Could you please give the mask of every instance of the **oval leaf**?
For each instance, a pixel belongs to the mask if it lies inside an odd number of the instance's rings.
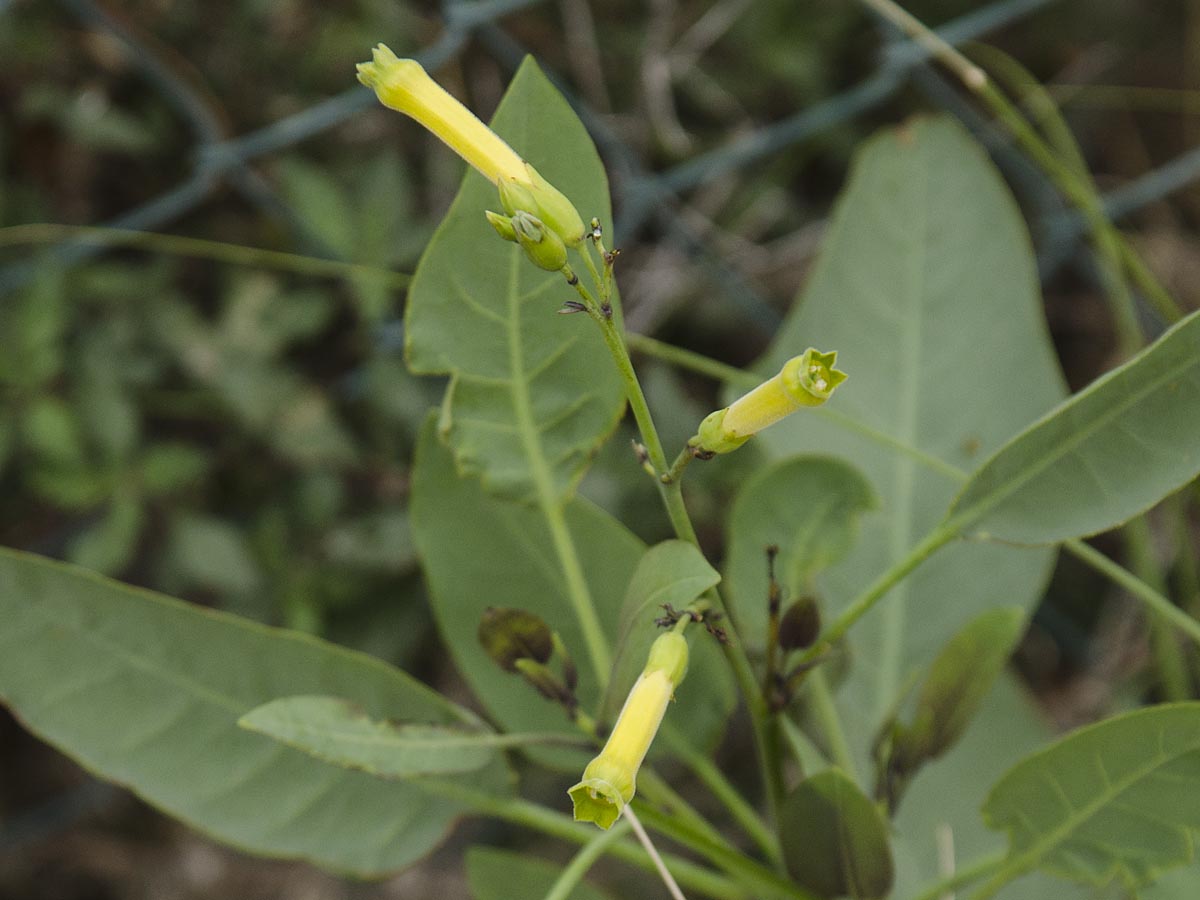
[[[414,373],[450,375],[441,423],[461,470],[480,475],[488,492],[526,500],[534,497],[543,478],[557,497],[572,491],[597,447],[612,431],[624,407],[624,389],[597,327],[585,316],[561,316],[556,311],[565,300],[578,299],[561,274],[542,271],[525,258],[518,246],[500,239],[483,216],[486,209],[499,209],[497,190],[472,169],[419,263],[408,296],[406,315],[406,356]],[[585,221],[594,216],[611,223],[606,174],[584,126],[531,59],[527,58],[515,76],[492,122],[493,128],[549,180],[576,203]]]
[[[479,720],[408,676],[374,658],[298,634],[269,628],[130,587],[52,561],[0,548],[0,698],[30,730],[102,777],[128,786],[149,803],[216,838],[261,855],[303,858],[340,871],[366,876],[383,874],[417,861],[439,842],[462,810],[453,803],[432,798],[410,783],[388,782],[326,764],[275,741],[237,727],[239,717],[273,698],[302,691],[348,697],[377,717],[397,716],[447,724],[477,726]],[[498,760],[479,772],[458,776],[476,788],[498,794],[512,792],[504,765]]]
[[[808,345],[834,349],[850,378],[824,412],[800,413],[763,433],[760,439],[778,455],[811,452],[835,455],[857,465],[880,495],[883,514],[864,521],[862,535],[849,556],[821,578],[830,619],[941,521],[961,482],[939,462],[965,470],[1066,396],[1044,321],[1035,260],[1020,211],[995,166],[967,131],[947,118],[920,119],[870,140],[857,158],[808,285],[758,370],[767,375]],[[841,692],[853,744],[866,747],[910,671],[925,664],[950,637],[982,610],[1014,604],[1030,607],[1041,594],[1053,552],[979,542],[957,542],[941,550],[893,590],[848,636],[854,665]]]
[[[1160,705],[1125,714],[1079,730],[1017,764],[993,787],[982,810],[988,826],[1009,832],[1009,859],[1001,874],[1007,878],[1037,868],[1072,879],[1103,885],[1116,877],[1131,888],[1150,882],[1160,870],[1190,862],[1193,854],[1191,831],[1200,827],[1200,702]]]
[[[401,723],[371,719],[362,708],[344,699],[324,696],[298,696],[278,699],[253,709],[237,722],[241,727],[265,735],[326,762],[386,778],[402,778],[420,775],[449,774],[477,771],[485,766],[497,753],[497,734],[442,725]]]
[[[862,793],[853,780],[837,769],[830,769],[803,780],[780,808],[780,835],[788,871],[797,883],[823,897],[882,898],[890,890],[894,875],[887,825],[875,804]]]
[[[830,458],[806,456],[787,459],[764,469],[748,480],[735,498],[729,526],[731,534],[727,571],[730,584],[730,604],[742,639],[753,647],[764,644],[768,611],[768,575],[766,549],[770,544],[780,547],[776,567],[786,602],[807,590],[810,577],[847,554],[857,536],[859,518],[879,503],[870,485],[852,465]]]
[[[1026,544],[1052,543],[1109,530],[1143,511],[1200,475],[1200,315],[1197,311],[1176,325],[1140,354],[1079,392],[1002,448],[974,474],[950,510],[951,522],[969,534]]]

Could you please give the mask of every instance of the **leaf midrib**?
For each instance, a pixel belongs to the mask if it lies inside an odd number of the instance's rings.
[[[1185,358],[1181,365],[1166,370],[1158,376],[1142,383],[1142,387],[1115,404],[1085,426],[1060,443],[1044,457],[1021,474],[1002,483],[983,495],[972,505],[950,516],[947,525],[958,530],[966,528],[993,510],[1002,502],[1090,438],[1098,431],[1170,382],[1185,375],[1191,368],[1200,366],[1200,358]],[[1125,377],[1131,368],[1168,340],[1190,327],[1200,313],[1196,313],[1125,366],[1104,376],[1065,404],[1055,408],[1041,421],[1035,424],[1001,448],[993,458],[980,469],[980,473],[1018,443],[1038,429],[1045,427],[1059,417],[1065,407],[1076,406],[1111,382]],[[969,483],[963,490],[964,496],[970,488]]]
[[[1114,781],[1109,781],[1099,797],[1075,812],[1068,814],[1062,824],[1047,834],[1044,839],[1033,843],[1026,850],[1009,860],[1006,868],[1017,872],[1026,871],[1037,866],[1038,862],[1058,847],[1067,843],[1073,833],[1127,790],[1159,769],[1189,754],[1200,751],[1200,735],[1187,746],[1174,754],[1159,754],[1143,767],[1136,769],[1124,778]],[[1004,826],[1013,840],[1013,826]]]

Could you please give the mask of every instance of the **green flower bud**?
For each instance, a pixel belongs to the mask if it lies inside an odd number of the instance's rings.
[[[777,376],[765,382],[724,409],[712,413],[702,422],[697,434],[689,443],[703,452],[726,453],[737,448],[756,433],[802,408],[818,406],[827,401],[834,391],[848,376],[835,368],[837,351],[824,354],[811,347],[805,353],[788,361]]]
[[[567,263],[567,250],[561,239],[538,219],[526,212],[520,211],[514,213],[510,221],[517,241],[529,259],[540,268],[552,272],[560,271]]]
[[[491,211],[485,211],[485,217],[502,239],[512,242],[517,242],[517,237],[510,218]]]
[[[685,638],[677,632],[668,632],[659,636],[652,645],[646,666],[631,690],[603,750],[584,770],[581,781],[569,790],[576,821],[591,821],[603,830],[611,827],[635,795],[637,772],[657,732],[675,689],[686,674],[688,663],[688,646]]]

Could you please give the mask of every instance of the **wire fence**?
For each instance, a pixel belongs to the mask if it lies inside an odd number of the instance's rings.
[[[928,50],[885,29],[886,41],[876,70],[858,83],[819,104],[662,171],[651,171],[596,110],[559,79],[554,79],[590,131],[612,173],[618,232],[626,243],[652,223],[677,250],[708,267],[714,283],[750,325],[769,335],[781,316],[731,260],[726,259],[680,211],[682,195],[706,181],[760,164],[886,103],[913,82],[978,132],[982,123],[929,65]],[[85,27],[102,32],[119,43],[155,91],[176,111],[192,132],[194,168],[188,179],[99,225],[113,229],[151,230],[164,228],[199,207],[221,187],[229,188],[268,215],[285,221],[312,251],[332,257],[252,164],[338,126],[376,104],[372,91],[356,86],[260,129],[238,136],[227,136],[204,99],[119,21],[90,0],[57,0]],[[439,38],[415,56],[426,68],[436,69],[461,53],[468,44],[481,48],[512,72],[528,50],[499,24],[505,17],[540,4],[541,0],[444,0],[442,11],[445,27]],[[1102,197],[1111,218],[1123,218],[1200,179],[1200,148],[1192,149]],[[58,798],[25,816],[0,838],[0,852],[27,845],[61,829],[93,807],[101,789],[86,786],[79,794]],[[953,46],[978,39],[1053,5],[1058,0],[997,0],[941,26],[937,33]],[[1052,271],[1075,254],[1086,228],[1082,217],[1057,202],[1036,205],[1045,211],[1044,221],[1032,223],[1043,236],[1043,273]],[[57,264],[68,267],[105,251],[97,244],[67,239],[52,249]],[[1055,192],[1011,147],[996,147],[1020,178],[1044,196]],[[0,269],[0,297],[28,283],[35,273],[33,263],[19,262]],[[388,346],[398,342],[396,321],[381,324],[379,339]],[[21,4],[0,0],[0,16],[20,14]]]

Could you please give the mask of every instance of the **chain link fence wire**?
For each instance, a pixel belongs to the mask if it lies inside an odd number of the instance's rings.
[[[768,336],[779,323],[780,313],[682,212],[683,195],[707,181],[761,164],[856,117],[883,106],[903,88],[916,83],[934,103],[955,114],[985,140],[1019,190],[1031,198],[1042,219],[1031,224],[1042,237],[1042,272],[1047,275],[1074,256],[1087,229],[1082,216],[1064,205],[1039,171],[1000,138],[929,63],[927,49],[885,30],[887,37],[876,70],[853,86],[809,108],[661,171],[651,171],[613,128],[569,86],[549,72],[594,137],[613,177],[618,233],[628,242],[648,226],[655,225],[668,243],[691,260],[703,264],[717,286],[748,324]],[[193,173],[178,185],[109,220],[97,224],[105,228],[149,231],[163,228],[201,206],[221,186],[229,187],[253,206],[287,224],[301,246],[314,255],[334,258],[252,165],[257,161],[288,149],[341,124],[377,104],[372,91],[358,85],[260,129],[236,136],[227,134],[199,93],[167,66],[126,27],[92,0],[57,0],[82,25],[118,41],[148,83],[182,117],[193,137]],[[507,16],[540,4],[541,0],[446,0],[441,8],[445,28],[440,37],[414,56],[428,69],[435,70],[459,55],[470,42],[490,55],[511,72],[529,51],[498,23]],[[1121,220],[1200,179],[1200,148],[1192,149],[1102,196],[1110,218]],[[33,844],[92,811],[109,790],[91,781],[23,816],[0,836],[0,852]],[[995,0],[936,29],[940,36],[955,47],[1026,19],[1058,0]],[[101,244],[68,239],[50,249],[53,261],[65,268],[105,252]],[[34,263],[17,262],[0,269],[0,297],[27,284],[35,273]],[[380,325],[380,344],[395,348],[401,341],[398,321]],[[20,14],[15,0],[0,0],[0,16]]]

